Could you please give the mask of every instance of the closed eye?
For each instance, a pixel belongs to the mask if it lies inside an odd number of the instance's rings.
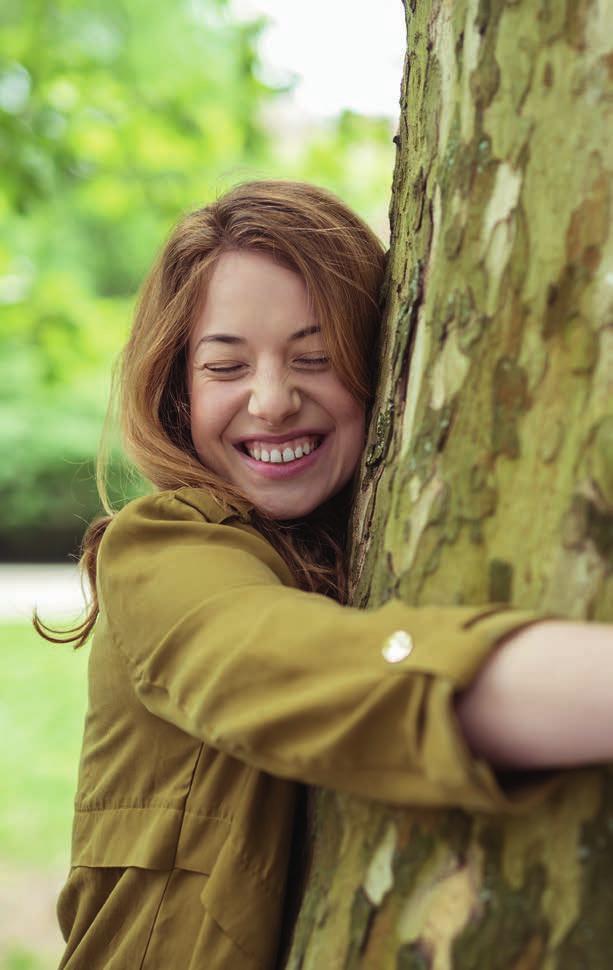
[[[244,365],[241,364],[238,364],[229,366],[209,365],[203,365],[202,370],[208,370],[214,373],[230,373],[235,371],[239,369]]]
[[[299,363],[309,365],[320,365],[328,363],[328,357],[324,356],[319,357],[301,358],[296,362]]]
[[[245,365],[241,364],[229,365],[224,366],[218,365],[205,364],[201,369],[210,371],[214,373],[225,374],[229,374],[235,372]],[[296,363],[309,366],[319,366],[327,364],[329,360],[327,356],[318,356],[320,357],[301,358],[297,359]]]

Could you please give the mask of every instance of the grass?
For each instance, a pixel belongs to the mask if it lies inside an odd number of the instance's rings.
[[[28,949],[18,946],[9,951],[4,957],[2,964],[0,964],[1,970],[46,970],[50,965],[46,958]]]
[[[40,638],[28,623],[0,623],[0,682],[2,686],[0,706],[0,783],[2,811],[0,815],[0,858],[6,863],[49,869],[68,864],[72,810],[86,701],[86,669],[89,647],[74,652],[71,646],[50,644]]]
[[[55,970],[63,947],[55,917],[55,900],[69,864],[71,826],[83,724],[87,699],[86,671],[89,647],[76,652],[69,646],[50,644],[40,638],[28,622],[0,623],[0,877],[0,895],[7,893],[0,902],[0,970]]]

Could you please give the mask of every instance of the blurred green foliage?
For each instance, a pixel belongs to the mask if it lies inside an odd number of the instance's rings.
[[[0,220],[0,556],[5,559],[54,559],[75,551],[85,524],[100,510],[94,482],[94,461],[109,391],[111,368],[128,330],[135,295],[155,255],[180,214],[205,203],[231,185],[250,178],[278,177],[306,179],[329,187],[360,212],[384,238],[394,152],[390,121],[345,112],[299,139],[273,130],[267,119],[290,85],[273,87],[263,81],[257,43],[266,25],[265,17],[238,24],[227,0],[192,0],[153,7],[141,0],[23,0],[0,10]],[[129,496],[137,487],[116,452],[113,465],[114,497]]]

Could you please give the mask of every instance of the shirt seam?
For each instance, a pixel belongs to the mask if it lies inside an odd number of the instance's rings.
[[[513,611],[513,607],[509,604],[501,604],[499,605],[493,605],[489,608],[487,608],[470,617],[462,623],[462,629],[466,630],[471,628],[478,623],[490,617],[506,611]]]
[[[256,961],[258,968],[263,966],[261,962],[251,949],[248,949],[239,943],[234,935],[227,929],[216,919],[207,905],[204,901],[203,906],[209,918],[221,932],[226,937],[230,940],[233,946],[252,961]]]
[[[161,908],[167,893],[168,887],[174,871],[174,868],[169,871],[162,891],[155,914],[151,922],[146,943],[140,963],[139,970],[144,970],[145,961],[159,916]]]
[[[93,805],[75,805],[75,812],[82,814],[93,813],[102,811],[123,810],[145,811],[151,808],[155,809],[159,808],[179,813],[182,815],[188,815],[206,820],[222,822],[231,827],[233,822],[233,816],[218,816],[200,812],[167,803],[144,803],[140,804],[133,802],[122,802],[120,803],[97,803]]]

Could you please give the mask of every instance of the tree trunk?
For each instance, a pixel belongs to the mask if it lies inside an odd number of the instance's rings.
[[[395,594],[411,604],[504,602],[574,618],[613,621],[613,272],[611,223],[613,8],[608,0],[406,0],[408,40],[390,218],[392,229],[380,384],[353,522],[352,592],[355,605],[377,605]],[[437,810],[394,811],[331,792],[316,792],[312,801],[313,854],[286,970],[352,970],[609,970],[613,959],[613,774],[606,768],[566,772],[562,785],[541,808],[522,818]]]

